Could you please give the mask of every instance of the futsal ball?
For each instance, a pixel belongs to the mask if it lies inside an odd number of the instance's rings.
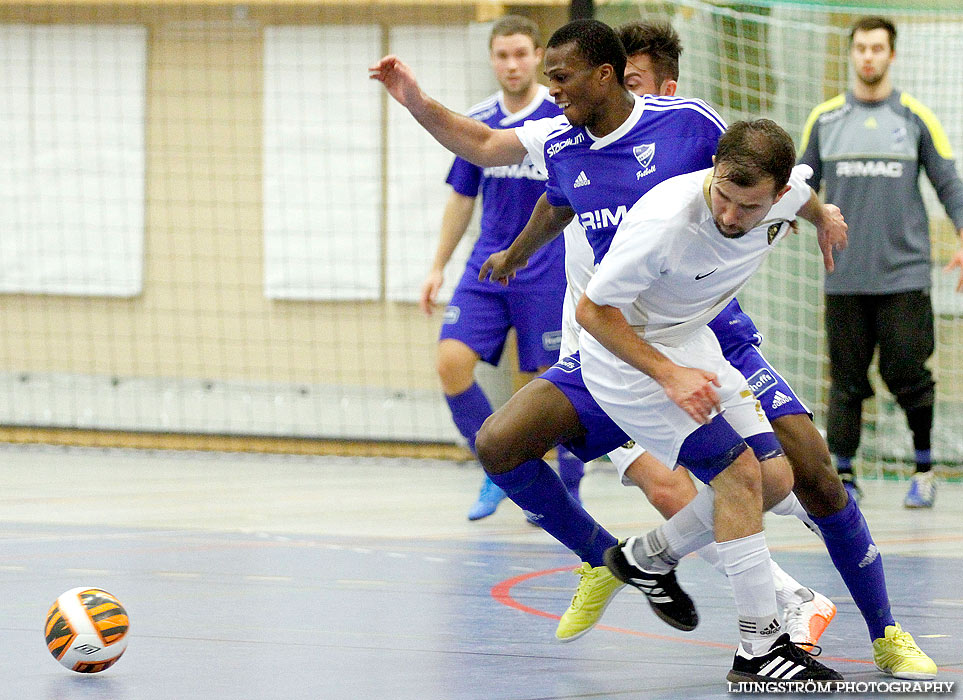
[[[129,624],[127,612],[115,597],[100,588],[80,587],[69,590],[58,597],[47,614],[45,632],[48,651],[65,667],[79,673],[97,673],[112,666],[122,655],[126,649]]]

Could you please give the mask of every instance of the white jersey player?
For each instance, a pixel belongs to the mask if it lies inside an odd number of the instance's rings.
[[[684,555],[714,540],[732,586],[739,617],[740,644],[728,677],[732,681],[782,678],[834,680],[842,677],[797,648],[781,630],[774,593],[769,553],[762,530],[762,511],[783,498],[791,487],[790,468],[744,377],[728,363],[707,323],[732,299],[799,214],[816,222],[827,267],[832,267],[832,248],[845,246],[845,225],[836,207],[822,205],[805,182],[806,170],[792,171],[794,152],[791,138],[772,121],[735,123],[719,141],[714,169],[675,177],[653,188],[627,214],[579,304],[577,318],[583,328],[580,341],[583,380],[598,403],[629,436],[640,441],[664,464],[682,464],[710,486],[657,530],[608,549],[604,560],[617,578],[643,591],[652,603],[685,610],[693,605],[681,590],[668,590],[658,585]]]
[[[713,169],[677,176],[656,186],[633,207],[620,225],[609,252],[586,287],[586,295],[594,304],[618,307],[629,325],[648,342],[682,366],[712,368],[722,384],[721,395],[737,397],[749,384],[725,359],[707,324],[726,306],[789,229],[792,219],[813,194],[805,179],[813,172],[806,165],[793,169],[787,188],[761,221],[752,230],[734,239],[720,234],[709,203]],[[655,380],[613,354],[593,336],[583,331],[580,342],[583,376],[590,391],[606,412],[634,439],[641,441],[663,464],[674,465],[683,439],[700,425],[698,419],[671,401],[664,391],[640,390],[641,399],[627,403],[623,387],[630,385],[657,386]],[[768,429],[768,421],[760,421],[753,395],[748,401],[754,433]],[[649,406],[657,406],[656,411],[639,411]],[[648,415],[650,423],[639,424]]]

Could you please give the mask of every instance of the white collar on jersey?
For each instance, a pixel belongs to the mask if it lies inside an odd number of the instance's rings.
[[[546,86],[539,84],[537,93],[533,100],[518,112],[510,113],[505,106],[503,99],[504,95],[502,90],[497,93],[497,99],[500,110],[508,116],[500,120],[499,125],[503,127],[523,120],[537,110],[540,105],[546,100],[551,101],[548,89]]]
[[[641,117],[644,110],[644,101],[642,97],[634,96],[635,103],[629,116],[616,130],[601,138],[594,136],[586,127],[585,131],[592,140],[591,150],[598,150],[618,140],[634,127]]]

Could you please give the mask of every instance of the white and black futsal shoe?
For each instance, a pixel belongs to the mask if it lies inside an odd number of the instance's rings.
[[[669,625],[679,630],[688,631],[695,629],[699,620],[693,601],[678,584],[674,569],[662,574],[648,572],[631,563],[623,551],[623,547],[631,547],[633,539],[609,548],[604,552],[604,562],[615,578],[636,588],[646,595],[647,600],[657,616]]]
[[[727,675],[727,680],[734,682],[754,681],[759,682],[842,681],[843,677],[840,673],[822,664],[798,645],[792,642],[788,634],[784,633],[777,638],[768,652],[759,656],[749,656],[740,645],[735,655],[732,669]],[[816,645],[815,650],[821,649]]]

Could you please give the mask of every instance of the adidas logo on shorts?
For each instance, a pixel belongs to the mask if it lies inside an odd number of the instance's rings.
[[[784,405],[793,401],[793,398],[788,396],[777,390],[774,395],[771,407],[774,410]]]

